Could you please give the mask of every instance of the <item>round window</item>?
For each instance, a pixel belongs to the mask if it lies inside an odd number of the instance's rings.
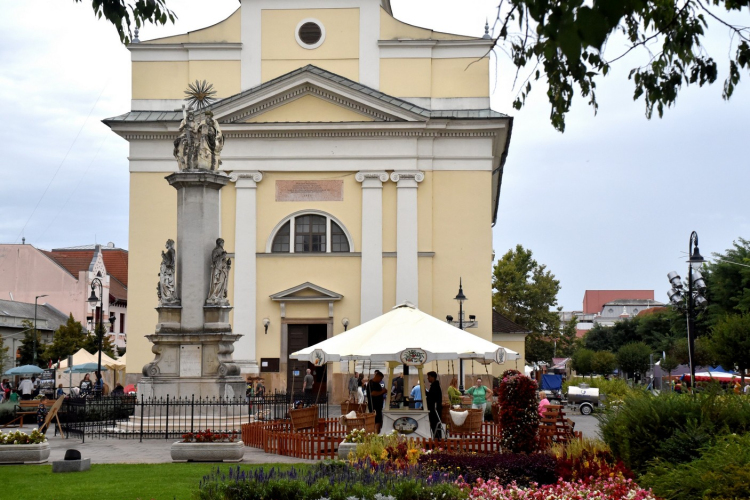
[[[299,45],[306,49],[314,49],[322,45],[325,39],[325,30],[320,22],[315,19],[304,19],[298,24],[295,36]]]

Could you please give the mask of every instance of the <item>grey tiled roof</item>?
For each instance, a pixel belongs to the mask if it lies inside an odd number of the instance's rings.
[[[313,65],[307,65],[255,87],[213,103],[207,108],[212,110],[292,78],[303,73],[311,73],[363,94],[380,100],[392,106],[396,106],[415,114],[428,118],[469,119],[504,118],[508,116],[489,109],[463,110],[429,110],[399,98],[393,97],[354,81],[327,71]],[[126,122],[169,122],[180,121],[182,117],[182,111],[140,111],[136,110],[114,117],[105,119],[103,123]]]
[[[68,316],[52,306],[48,304],[39,304],[37,308],[37,320],[46,320],[47,328],[41,325],[37,325],[39,330],[55,330],[67,322]],[[0,316],[6,316],[27,319],[34,319],[34,304],[7,300],[0,300]]]

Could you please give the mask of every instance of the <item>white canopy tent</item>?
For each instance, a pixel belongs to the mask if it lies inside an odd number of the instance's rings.
[[[116,360],[102,352],[102,366],[106,367],[111,371],[102,373],[105,382],[112,389],[117,382],[124,380],[126,367],[123,358]],[[70,385],[79,385],[85,374],[65,374],[64,370],[68,368],[68,359],[60,361],[59,366],[56,366],[57,370],[57,383],[66,387]],[[98,352],[93,354],[90,353],[84,349],[81,349],[73,355],[73,366],[88,363],[98,363]]]
[[[317,344],[291,354],[291,358],[318,364],[328,362],[358,360],[368,359],[375,362],[383,362],[392,361],[403,362],[402,353],[409,350],[416,349],[426,352],[426,358],[423,363],[439,360],[474,359],[501,363],[507,360],[519,359],[520,355],[516,352],[502,347],[426,314],[410,304],[406,303],[381,316]]]

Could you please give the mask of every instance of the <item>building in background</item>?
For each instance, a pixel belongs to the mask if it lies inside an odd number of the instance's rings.
[[[665,304],[654,300],[654,290],[586,290],[583,300],[583,311],[566,311],[560,312],[561,321],[565,324],[575,318],[577,322],[577,337],[583,337],[585,333],[597,324],[604,326],[611,326],[620,321],[633,318],[645,310],[657,307],[664,307]]]
[[[233,331],[242,336],[235,345],[234,358],[244,374],[263,374],[269,388],[284,390],[295,373],[307,367],[289,361],[289,354],[375,318],[406,300],[439,319],[457,313],[455,297],[460,277],[478,326],[467,330],[490,341],[493,337],[491,311],[492,224],[496,221],[503,171],[511,136],[512,118],[489,108],[491,38],[455,35],[409,25],[394,18],[389,0],[243,0],[239,9],[227,19],[210,27],[180,35],[128,44],[132,63],[131,111],[104,122],[129,143],[130,198],[129,236],[130,332],[127,361],[129,381],[137,381],[143,366],[154,358],[148,338],[157,325],[157,276],[166,240],[176,238],[176,191],[164,178],[179,168],[173,154],[188,83],[205,80],[213,85],[218,100],[208,107],[221,127],[225,141],[220,170],[230,175],[231,182],[221,190],[221,233],[232,259],[228,290]]]
[[[0,335],[3,339],[5,347],[9,348],[5,365],[6,369],[19,365],[17,361],[19,357],[18,351],[21,346],[25,333],[29,328],[23,321],[28,321],[33,325],[35,317],[35,304],[8,300],[0,300]],[[36,306],[36,327],[41,335],[41,341],[44,345],[52,341],[53,332],[66,323],[69,316],[47,303],[45,298]]]
[[[64,314],[66,318],[70,314],[91,331],[102,313],[104,325],[109,328],[109,317],[115,316],[114,330],[111,334],[113,343],[121,350],[126,348],[128,262],[128,252],[110,243],[106,246],[96,245],[56,249],[45,251],[28,244],[0,244],[0,298],[33,305],[36,296],[47,295],[38,302],[45,302]],[[105,296],[103,312],[98,305],[93,308],[88,301],[91,291],[91,283],[96,276],[101,278]]]

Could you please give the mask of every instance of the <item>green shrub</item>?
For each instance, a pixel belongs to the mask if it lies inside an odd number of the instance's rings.
[[[654,396],[648,393],[635,394],[626,397],[622,405],[616,409],[611,409],[599,416],[601,435],[616,457],[620,459],[632,470],[643,474],[648,468],[648,462],[653,459],[661,459],[673,463],[682,463],[690,461],[700,456],[700,448],[707,444],[712,444],[719,436],[734,433],[743,434],[750,431],[750,398],[739,396],[722,394],[716,391],[709,391],[695,395],[670,393]]]
[[[669,499],[690,500],[750,498],[750,434],[740,435],[727,435],[717,439],[715,443],[702,449],[700,457],[692,462],[677,465],[663,460],[655,461],[639,482],[642,486],[651,488],[656,495]]]
[[[606,402],[610,403],[613,401],[623,400],[626,396],[637,393],[642,392],[640,389],[634,389],[629,386],[625,380],[618,378],[610,380],[603,378],[586,378],[576,377],[566,381],[563,385],[563,393],[567,393],[568,386],[576,386],[582,383],[588,384],[590,387],[599,389],[600,393],[606,395]]]

